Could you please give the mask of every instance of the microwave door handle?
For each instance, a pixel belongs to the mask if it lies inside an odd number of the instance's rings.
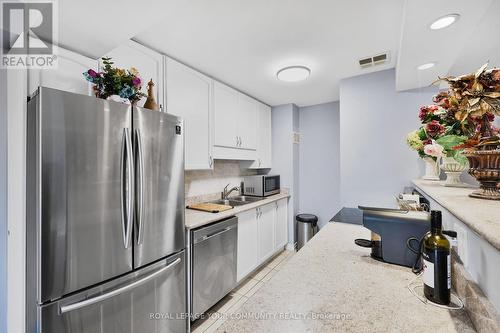
[[[135,132],[137,152],[138,154],[137,158],[138,178],[138,191],[137,195],[138,205],[136,215],[137,213],[137,231],[138,229],[137,238],[137,246],[143,243],[144,224],[144,168],[141,134],[139,129],[136,129]]]
[[[125,248],[129,248],[132,234],[132,226],[134,207],[134,170],[133,153],[131,140],[129,131],[125,128],[125,137],[127,156],[127,164],[128,168],[127,173],[127,183],[128,188],[126,201],[127,203],[127,224],[126,237]]]
[[[169,270],[181,262],[181,258],[177,258],[176,260],[162,268],[147,276],[127,285],[104,294],[75,303],[66,305],[60,307],[60,314],[63,314],[89,306],[106,300],[115,296],[122,294],[131,290],[147,282],[152,280],[163,273]]]

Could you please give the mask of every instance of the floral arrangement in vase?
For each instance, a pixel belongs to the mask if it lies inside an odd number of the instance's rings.
[[[440,78],[437,82],[445,80],[451,86],[446,97],[454,107],[456,120],[463,126],[473,126],[474,130],[469,132],[465,141],[452,147],[452,149],[461,150],[470,164],[469,173],[481,183],[481,188],[469,195],[472,197],[495,200],[500,200],[500,130],[492,124],[496,115],[500,117],[500,68],[487,69],[488,64],[484,64],[477,72],[456,77],[450,77]]]
[[[91,69],[83,73],[84,78],[95,86],[93,86],[95,97],[134,104],[147,95],[141,91],[142,83],[141,77],[138,71],[133,66],[129,70],[112,67],[113,63],[111,58],[103,57],[102,60],[103,67],[102,71],[97,72]]]
[[[457,164],[463,169],[460,172],[466,168],[467,160],[463,154],[461,149],[455,149],[456,146],[464,143],[467,139],[467,134],[473,131],[474,124],[462,124],[454,117],[455,111],[447,96],[447,92],[441,92],[435,96],[432,101],[436,104],[422,106],[419,111],[419,118],[422,124],[420,128],[408,134],[407,139],[407,144],[413,149],[417,151],[419,155],[426,163],[426,173],[423,178],[429,180],[439,180],[439,162],[442,157]]]

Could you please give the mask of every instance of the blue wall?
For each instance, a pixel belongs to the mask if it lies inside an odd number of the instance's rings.
[[[300,145],[300,161],[299,176],[300,199],[299,212],[310,213],[318,215],[320,227],[326,224],[340,209],[340,153],[339,102],[333,102],[305,107],[301,107],[299,111],[301,140]]]
[[[407,133],[419,127],[418,110],[420,105],[432,104],[432,96],[437,93],[437,87],[432,87],[409,91],[397,92],[395,88],[395,70],[391,69],[341,80],[340,87],[340,107],[341,205],[349,207],[355,207],[359,205],[394,207],[395,203],[394,195],[396,195],[414,179],[420,177],[422,161],[418,157],[416,153],[408,148],[405,140]]]

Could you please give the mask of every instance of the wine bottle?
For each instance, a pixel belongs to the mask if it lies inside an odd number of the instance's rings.
[[[431,211],[431,230],[424,237],[422,257],[423,255],[423,268],[424,294],[426,298],[435,303],[446,305],[450,303],[451,275],[451,266],[450,243],[446,237],[442,234],[442,220],[441,211]]]

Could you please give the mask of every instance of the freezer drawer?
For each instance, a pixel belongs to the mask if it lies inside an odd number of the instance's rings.
[[[41,319],[37,333],[147,333],[186,332],[188,319],[187,312],[185,273],[185,253],[183,251],[168,258],[133,273],[96,287],[38,308],[38,314]]]
[[[197,230],[192,232],[193,241],[192,260],[193,265],[192,274],[192,315],[195,317],[203,313],[220,300],[236,286],[237,250],[237,218],[234,217]]]

